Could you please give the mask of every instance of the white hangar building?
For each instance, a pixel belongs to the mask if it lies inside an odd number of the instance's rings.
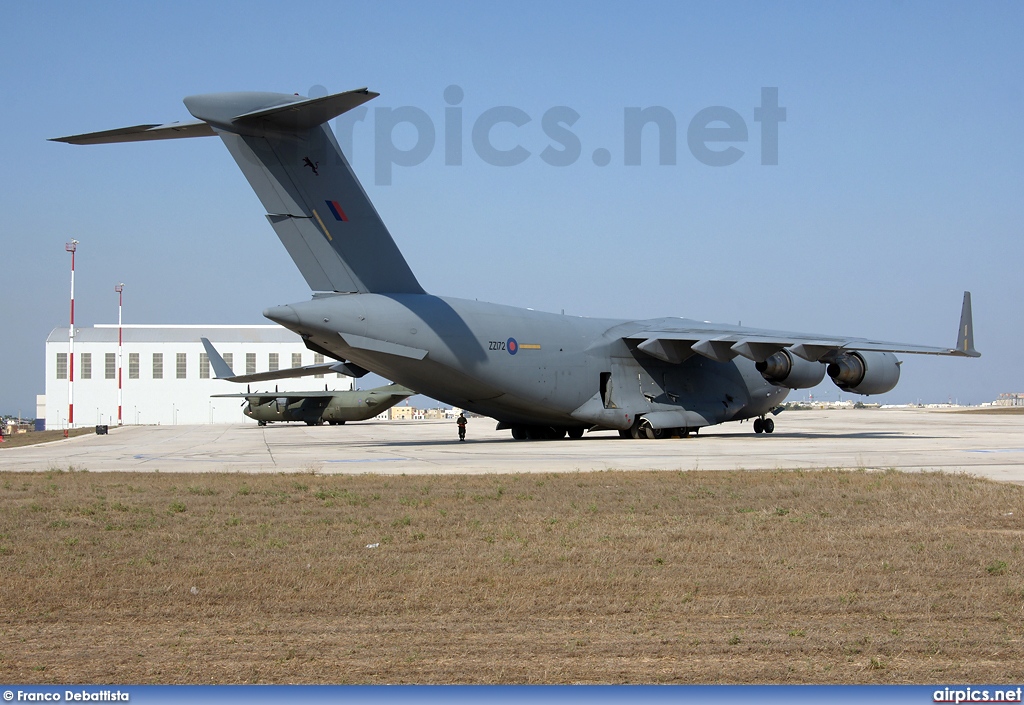
[[[249,374],[325,362],[323,356],[309,351],[297,335],[277,325],[131,325],[122,325],[122,421],[124,425],[177,424],[255,423],[241,413],[242,399],[211,399],[212,394],[245,392],[247,385],[215,379],[200,337],[208,338],[236,374]],[[103,324],[88,328],[76,328],[74,350],[74,426],[117,425],[118,384],[117,380],[118,324]],[[47,430],[67,427],[69,384],[68,376],[69,328],[55,328],[46,340],[45,414],[36,415],[45,419]],[[267,391],[279,386],[282,391],[325,390],[343,391],[353,389],[353,379],[339,374],[319,375],[250,385],[253,391]]]

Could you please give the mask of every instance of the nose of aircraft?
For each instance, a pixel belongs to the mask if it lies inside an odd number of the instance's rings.
[[[288,305],[282,305],[268,308],[263,311],[263,315],[270,320],[287,327],[290,324],[299,324],[299,319],[296,313],[292,307]]]

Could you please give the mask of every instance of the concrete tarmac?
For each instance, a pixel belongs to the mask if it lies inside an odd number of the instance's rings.
[[[0,472],[61,470],[169,472],[442,474],[566,472],[610,470],[762,470],[808,468],[854,468],[962,472],[1002,481],[1024,483],[1024,413],[999,414],[903,409],[787,411],[775,417],[776,433],[755,435],[748,421],[707,428],[696,437],[655,441],[622,439],[614,432],[596,432],[576,441],[512,441],[509,431],[495,431],[493,419],[470,418],[467,442],[459,443],[455,421],[372,421],[335,426],[310,427],[300,424],[192,426],[133,426],[110,429],[109,436],[90,435],[22,448],[0,448]]]

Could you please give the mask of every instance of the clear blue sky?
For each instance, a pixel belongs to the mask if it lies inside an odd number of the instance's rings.
[[[15,3],[5,8],[0,37],[2,87],[0,186],[0,412],[34,413],[34,395],[44,391],[44,341],[51,328],[68,324],[69,237],[78,238],[77,325],[116,321],[115,282],[125,281],[125,320],[138,323],[261,323],[264,307],[306,299],[309,291],[265,220],[259,201],[216,138],[84,148],[46,142],[46,138],[135,124],[190,119],[180,99],[189,94],[232,90],[337,91],[366,86],[381,93],[355,128],[353,165],[421,282],[430,292],[583,315],[631,318],[676,315],[769,328],[855,335],[922,344],[953,345],[962,290],[973,291],[980,361],[907,357],[901,383],[884,401],[986,401],[1005,391],[1024,391],[1019,352],[1024,346],[1024,193],[1024,72],[1024,5],[1015,2],[735,3],[575,3],[307,2],[300,11],[269,2],[203,3],[182,0],[171,3]],[[377,108],[421,108],[436,128],[437,143],[420,165],[394,168],[390,185],[376,184]],[[734,109],[749,132],[740,159],[729,167],[706,166],[687,147],[687,125],[709,105]],[[647,128],[640,166],[624,166],[624,109],[663,106],[677,121],[676,164],[659,166],[655,129]],[[498,125],[490,139],[500,150],[522,145],[530,154],[518,167],[489,165],[472,149],[471,128],[486,109],[513,105],[532,119],[521,127]],[[545,147],[560,148],[542,127],[542,115],[557,105],[574,109],[581,156],[569,166],[551,166],[539,157]],[[778,166],[762,165],[760,124],[753,119],[764,87],[775,87],[788,118],[779,125]],[[463,165],[445,166],[445,89],[454,84],[463,91]],[[390,137],[399,149],[412,148],[418,132],[401,124]],[[593,163],[599,147],[611,156],[607,167]],[[815,394],[837,396],[829,382]]]

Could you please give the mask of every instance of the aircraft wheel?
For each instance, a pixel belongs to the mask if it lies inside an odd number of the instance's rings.
[[[635,423],[629,428],[630,438],[636,439],[645,438],[642,431],[637,423]]]
[[[690,431],[688,429],[682,428],[677,430],[680,437],[681,438],[686,438],[690,435]]]
[[[581,427],[576,427],[568,429],[568,436],[570,439],[577,440],[582,438],[585,432],[585,428]]]
[[[666,437],[666,433],[665,429],[655,429],[649,426],[645,425],[643,429],[644,437],[651,440],[662,439]]]
[[[267,425],[267,422],[264,420],[259,420],[257,425],[262,427]]]
[[[631,438],[631,433],[630,429],[621,429],[617,431],[620,438]]]
[[[764,421],[760,418],[756,418],[753,422],[753,429],[756,434],[761,434],[764,430]]]
[[[514,426],[511,428],[511,432],[513,439],[518,440],[525,440],[528,438],[528,434],[525,428],[521,426]]]
[[[774,432],[775,426],[774,422],[771,418],[766,418],[763,423],[763,428],[765,433],[770,434]]]

